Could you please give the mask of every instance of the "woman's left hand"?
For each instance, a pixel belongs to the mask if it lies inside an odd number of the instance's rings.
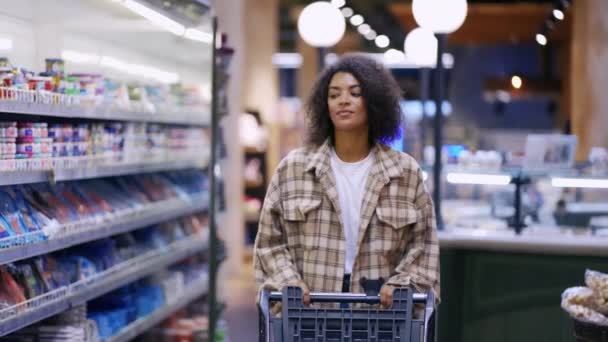
[[[382,286],[382,287],[379,294],[380,296],[380,307],[384,309],[388,309],[392,306],[393,298],[393,292],[395,288],[395,286],[387,284],[386,284]]]

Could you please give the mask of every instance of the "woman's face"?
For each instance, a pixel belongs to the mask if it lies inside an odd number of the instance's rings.
[[[362,90],[359,82],[352,74],[345,72],[337,72],[331,79],[328,92],[328,106],[330,117],[336,131],[348,131],[367,130],[368,122],[367,111],[365,101],[362,95]]]

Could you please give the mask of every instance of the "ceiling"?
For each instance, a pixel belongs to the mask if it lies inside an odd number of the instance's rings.
[[[469,6],[469,12],[466,22],[460,30],[451,35],[449,42],[457,44],[488,45],[497,44],[515,44],[525,42],[532,42],[550,13],[557,0],[468,0]],[[393,47],[400,49],[407,32],[417,26],[411,12],[411,0],[346,0],[347,6],[353,8],[355,12],[363,15],[367,23],[378,32],[387,35],[391,40]],[[281,15],[281,51],[293,51],[295,47],[295,41],[298,36],[292,9],[296,7],[302,7],[311,2],[304,0],[280,0],[282,14],[291,13],[293,15]],[[559,41],[567,39],[570,25],[567,20],[556,26],[550,37],[554,41]],[[373,52],[378,50],[374,44],[361,38],[358,43],[360,50]],[[354,31],[351,25],[347,25],[349,31]]]

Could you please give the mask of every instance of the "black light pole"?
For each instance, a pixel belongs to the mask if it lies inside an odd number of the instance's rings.
[[[447,34],[436,34],[437,42],[437,58],[435,74],[434,97],[435,106],[434,125],[434,139],[435,157],[433,171],[433,178],[434,182],[433,195],[437,225],[437,229],[441,230],[444,228],[441,210],[441,192],[442,170],[442,149],[443,143],[442,130],[443,112],[442,108],[444,83],[444,70],[442,58],[445,49]]]
[[[430,68],[424,66],[420,68],[420,100],[422,104],[422,117],[420,123],[420,129],[421,135],[420,139],[422,143],[421,142],[420,153],[421,159],[424,160],[424,150],[426,142],[427,132],[427,118],[426,103],[429,99],[430,81]]]

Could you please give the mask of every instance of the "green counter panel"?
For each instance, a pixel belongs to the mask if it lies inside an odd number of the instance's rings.
[[[448,248],[441,248],[441,278],[442,302],[439,309],[439,342],[534,342],[545,341],[550,342],[573,341],[572,323],[567,315],[560,308],[561,293],[568,287],[584,285],[584,273],[587,268],[608,272],[608,259],[599,257],[592,257],[494,252]]]

